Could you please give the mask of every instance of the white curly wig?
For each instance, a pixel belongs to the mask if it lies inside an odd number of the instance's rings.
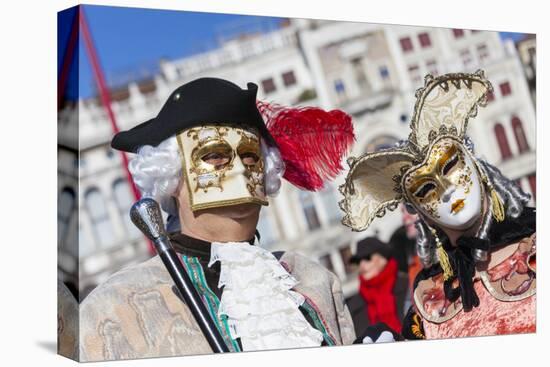
[[[140,147],[137,153],[129,163],[129,169],[135,183],[141,192],[143,197],[150,197],[156,200],[169,217],[167,225],[168,230],[178,228],[179,222],[177,205],[172,195],[176,190],[182,176],[182,170],[181,157],[176,137],[172,136],[162,142],[156,147],[148,145]],[[284,164],[278,148],[267,145],[262,138],[261,145],[265,170],[265,188],[267,196],[276,196],[280,190],[282,176],[284,172]]]

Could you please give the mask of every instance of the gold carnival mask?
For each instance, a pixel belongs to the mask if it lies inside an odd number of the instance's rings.
[[[365,154],[359,158],[351,157],[347,161],[350,167],[345,184],[339,188],[345,199],[339,205],[345,213],[342,223],[357,231],[365,230],[375,218],[384,216],[387,210],[394,210],[402,202],[408,203],[429,219],[445,227],[457,229],[466,228],[481,215],[485,187],[490,191],[493,215],[499,220],[503,219],[502,203],[493,187],[464,143],[468,120],[476,115],[479,106],[484,107],[488,93],[492,91],[492,86],[481,71],[471,74],[448,74],[437,77],[426,75],[424,87],[416,91],[417,99],[411,124],[411,132],[406,143],[398,147]]]
[[[190,198],[191,207],[193,211],[210,208],[227,206],[245,203],[254,203],[268,206],[264,188],[264,165],[258,132],[235,127],[219,125],[206,125],[185,130],[177,135],[178,144],[183,158],[183,171]]]
[[[403,178],[403,184],[404,192],[408,200],[416,209],[439,225],[453,229],[462,229],[467,228],[481,216],[483,193],[483,189],[478,171],[469,152],[464,145],[451,136],[444,136],[433,143],[423,163],[408,170]]]

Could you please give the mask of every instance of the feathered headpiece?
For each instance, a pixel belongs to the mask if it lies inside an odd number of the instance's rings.
[[[159,112],[157,116],[127,131],[122,131],[114,136],[111,144],[114,149],[135,153],[142,146],[147,145],[156,146],[166,139],[186,129],[207,124],[229,124],[258,130],[265,142],[271,146],[278,146],[286,167],[284,176],[288,181],[301,188],[308,190],[317,190],[323,187],[324,181],[335,177],[343,168],[341,162],[354,140],[353,126],[350,116],[339,110],[326,111],[311,107],[286,107],[257,100],[257,85],[249,82],[245,90],[233,83],[219,78],[199,78],[183,85],[173,91]]]
[[[342,163],[343,157],[349,150],[354,140],[353,124],[349,115],[340,110],[325,111],[319,108],[311,107],[286,107],[261,101],[257,101],[257,105],[266,123],[267,128],[278,146],[286,167],[283,177],[296,186],[303,189],[314,191],[322,188],[326,180],[335,178],[343,170]]]

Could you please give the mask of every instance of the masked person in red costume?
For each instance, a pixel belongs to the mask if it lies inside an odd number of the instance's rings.
[[[403,304],[407,288],[407,279],[406,274],[399,273],[397,261],[390,255],[390,247],[375,237],[369,237],[360,241],[357,246],[357,252],[350,260],[351,263],[358,264],[359,268],[359,278],[360,286],[359,291],[366,304],[366,310],[370,324],[384,323],[391,329],[396,332],[400,332]]]

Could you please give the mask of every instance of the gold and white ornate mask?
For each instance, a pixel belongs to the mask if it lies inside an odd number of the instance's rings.
[[[471,155],[461,142],[450,136],[443,136],[432,145],[423,163],[408,170],[403,178],[404,193],[409,203],[425,216],[437,224],[447,228],[460,230],[468,228],[481,216],[484,192],[480,175]]]
[[[216,207],[221,207],[247,203],[254,203],[268,206],[264,186],[264,165],[258,132],[230,126],[218,125],[205,125],[185,130],[178,134],[177,138],[183,163],[183,174],[189,194],[192,211]]]
[[[398,147],[366,154],[358,158],[348,158],[350,168],[345,184],[339,188],[344,197],[339,205],[345,213],[343,223],[358,232],[367,228],[374,218],[383,216],[387,210],[394,210],[400,203],[405,202],[413,206],[425,217],[442,226],[455,229],[467,228],[480,216],[485,195],[484,187],[491,184],[464,143],[468,119],[476,116],[478,107],[485,105],[487,94],[493,89],[481,70],[473,74],[448,74],[435,78],[430,75],[426,76],[424,87],[416,92],[417,99],[411,124],[411,131],[407,143]],[[490,186],[491,195],[496,195]]]

